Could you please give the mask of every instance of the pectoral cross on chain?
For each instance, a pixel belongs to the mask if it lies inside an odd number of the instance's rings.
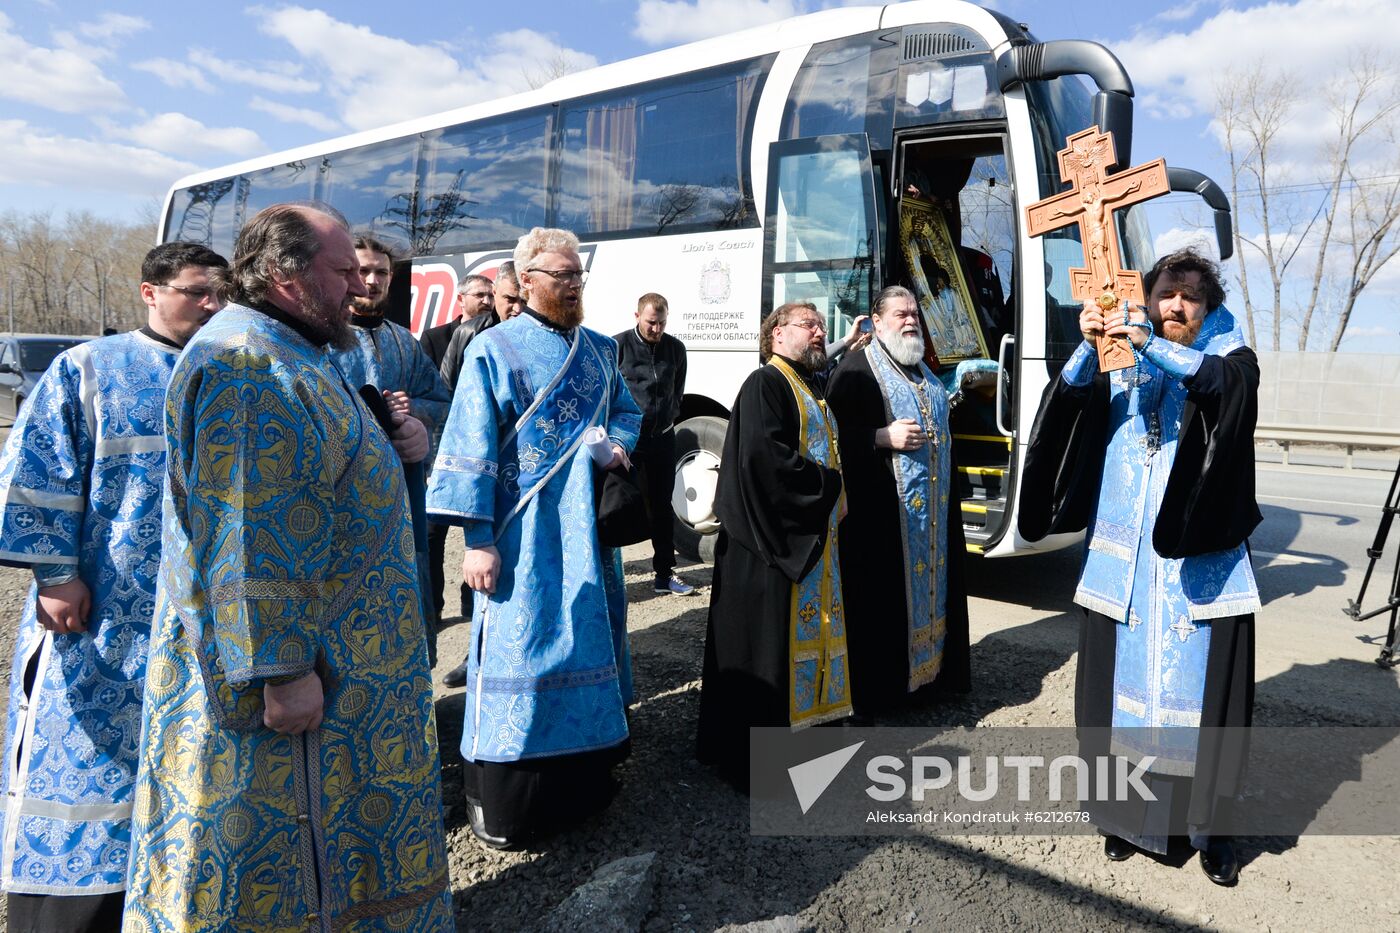
[[[1089,268],[1070,268],[1071,294],[1077,299],[1095,301],[1108,318],[1127,301],[1144,304],[1145,296],[1140,273],[1122,268],[1114,220],[1114,211],[1170,192],[1165,160],[1160,159],[1108,176],[1107,170],[1116,160],[1112,134],[1093,126],[1067,138],[1067,147],[1057,154],[1063,181],[1072,183],[1072,189],[1026,207],[1028,234],[1035,237],[1077,222]],[[1110,339],[1102,336],[1098,342],[1099,369],[1103,372],[1133,367],[1135,358],[1126,338]]]

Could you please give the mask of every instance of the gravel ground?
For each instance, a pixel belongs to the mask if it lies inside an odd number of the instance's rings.
[[[452,878],[460,930],[531,928],[601,866],[622,856],[658,853],[657,885],[644,930],[709,930],[785,917],[769,929],[1007,929],[1083,930],[1200,927],[1233,930],[1285,930],[1326,926],[1351,931],[1400,929],[1400,900],[1394,887],[1400,837],[1248,838],[1239,843],[1244,867],[1238,887],[1224,890],[1209,883],[1187,856],[1157,860],[1140,855],[1118,865],[1104,860],[1097,836],[882,838],[767,838],[748,834],[748,802],[699,766],[692,755],[711,568],[693,565],[680,571],[701,589],[691,598],[656,596],[650,589],[649,549],[644,546],[627,549],[629,625],[637,701],[632,711],[633,756],[617,771],[623,788],[608,811],[522,852],[489,852],[476,844],[464,822],[458,746],[464,693],[441,687],[441,676],[463,656],[469,626],[451,615],[459,608],[451,589],[436,675]],[[1068,603],[1073,556],[969,563],[975,692],[954,702],[910,711],[888,725],[1071,725],[1077,610]],[[1319,700],[1309,680],[1280,678],[1260,685],[1256,721],[1270,725],[1351,723],[1385,725],[1400,721],[1392,680],[1386,702],[1346,714]],[[0,617],[17,620],[29,575],[0,567]],[[448,567],[460,564],[460,538],[449,539]],[[0,660],[8,670],[13,638],[3,637]],[[1010,625],[1010,607],[1034,622]]]

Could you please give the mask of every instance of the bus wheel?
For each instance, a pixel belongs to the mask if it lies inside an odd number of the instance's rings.
[[[674,542],[677,552],[691,559],[712,562],[719,523],[714,511],[719,466],[727,427],[726,419],[713,416],[697,416],[680,423],[676,428],[676,468],[672,496],[672,505],[675,516]]]

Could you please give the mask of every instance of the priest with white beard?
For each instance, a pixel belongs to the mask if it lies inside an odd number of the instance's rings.
[[[924,345],[916,299],[908,289],[895,285],[880,292],[871,311],[875,337],[868,347],[846,355],[830,380],[827,400],[837,420],[849,510],[839,530],[840,559],[846,610],[853,707],[859,717],[890,714],[915,691],[966,691],[970,688],[968,621],[961,562],[965,546],[960,520],[949,518],[950,508],[958,509],[948,417],[949,401],[943,385],[923,361]]]

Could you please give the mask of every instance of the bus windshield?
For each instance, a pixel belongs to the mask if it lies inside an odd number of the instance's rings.
[[[1092,124],[1092,96],[1080,77],[1067,76],[1045,81],[1027,81],[1026,88],[1035,147],[1040,198],[1046,198],[1065,190],[1069,186],[1061,180],[1057,155],[1068,137]],[[1043,237],[1047,279],[1046,288],[1047,321],[1046,334],[1046,358],[1066,360],[1081,340],[1077,322],[1079,302],[1071,296],[1069,268],[1083,267],[1085,263],[1078,224],[1047,232]],[[1122,259],[1127,267],[1144,273],[1155,259],[1151,235],[1141,204],[1116,213]]]

